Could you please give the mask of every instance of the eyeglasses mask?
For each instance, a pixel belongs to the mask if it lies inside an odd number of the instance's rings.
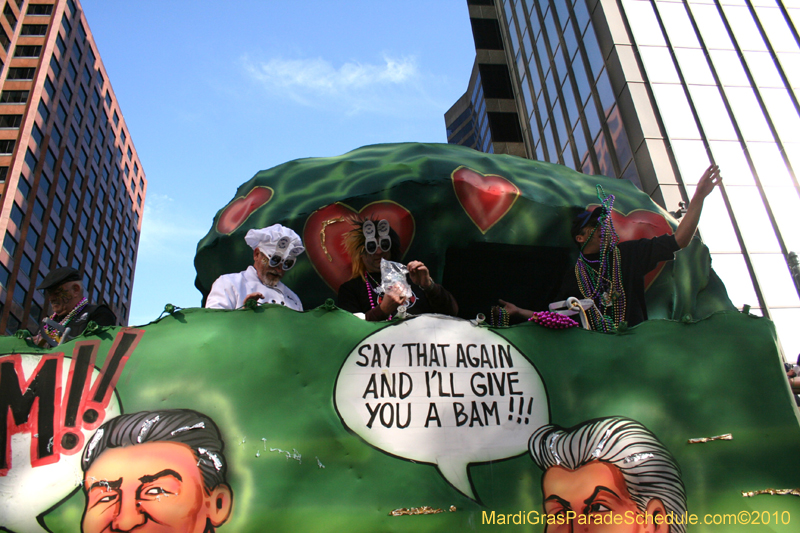
[[[364,222],[362,229],[365,239],[365,251],[370,254],[376,253],[379,247],[384,252],[388,252],[391,248],[391,238],[389,237],[390,225],[387,220],[383,219],[378,222],[377,227],[371,219]]]

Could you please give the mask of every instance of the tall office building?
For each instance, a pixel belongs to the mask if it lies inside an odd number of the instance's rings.
[[[115,311],[120,325],[127,324],[146,184],[145,175],[80,4],[77,0],[11,0],[3,2],[0,20],[0,162],[0,240],[0,332],[7,335],[21,328],[37,331],[46,301],[36,287],[51,269],[69,265],[81,271],[89,300],[105,302]]]
[[[526,157],[563,164],[588,174],[599,174],[630,180],[671,212],[692,196],[698,178],[711,162],[721,165],[725,188],[707,198],[699,229],[712,254],[713,267],[725,283],[733,303],[774,320],[787,358],[793,359],[800,350],[800,336],[794,332],[800,319],[799,274],[795,252],[800,254],[800,235],[793,220],[800,209],[800,184],[796,178],[800,163],[800,1],[790,0],[468,0],[479,64],[488,34],[499,33],[501,42],[493,47],[503,50]],[[455,110],[466,109],[461,99],[446,115],[449,141],[465,145]],[[493,145],[476,126],[481,142],[471,145],[482,151]],[[480,117],[472,98],[471,120],[476,123]],[[471,80],[466,98],[477,93]]]

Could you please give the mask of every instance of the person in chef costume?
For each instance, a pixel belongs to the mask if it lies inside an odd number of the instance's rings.
[[[284,284],[281,280],[286,271],[293,267],[299,255],[305,251],[300,237],[292,230],[279,224],[275,224],[266,228],[248,230],[244,240],[253,250],[253,264],[241,272],[221,275],[214,283],[205,303],[205,308],[228,309],[242,308],[248,300],[253,300],[260,304],[270,303],[286,306],[297,311],[304,311],[299,297]]]

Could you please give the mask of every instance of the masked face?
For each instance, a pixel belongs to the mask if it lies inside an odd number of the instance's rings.
[[[281,266],[271,267],[269,264],[269,258],[258,249],[254,249],[254,267],[256,270],[260,281],[269,287],[275,287],[283,276],[285,272]]]

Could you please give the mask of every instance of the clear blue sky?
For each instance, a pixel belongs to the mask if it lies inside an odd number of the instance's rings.
[[[237,187],[258,172],[296,158],[337,155],[365,145],[387,142],[446,142],[443,113],[465,92],[475,55],[466,0],[342,1],[239,1],[235,2],[82,0],[83,9],[147,176],[148,185],[129,324],[144,324],[158,317],[167,302],[186,308],[200,305],[200,293],[194,287],[193,259],[197,242],[209,231],[214,214],[233,197]]]

